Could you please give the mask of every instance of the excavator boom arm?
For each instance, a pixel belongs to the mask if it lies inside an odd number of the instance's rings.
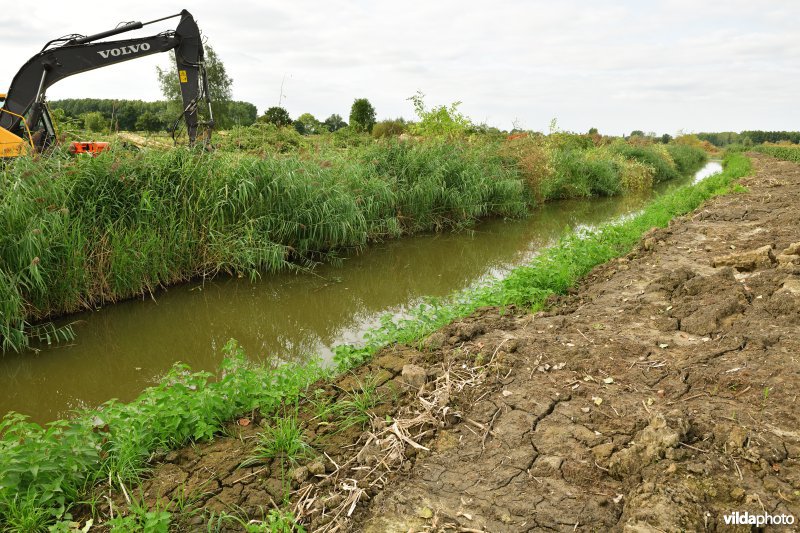
[[[203,63],[203,49],[199,28],[190,13],[185,10],[180,13],[181,20],[174,32],[165,32],[154,36],[114,41],[91,42],[101,38],[143,27],[143,23],[130,23],[120,28],[91,36],[72,39],[59,46],[45,49],[27,62],[15,75],[0,113],[0,127],[20,137],[24,126],[21,117],[27,116],[27,124],[36,124],[45,112],[44,105],[45,92],[50,86],[67,77],[114,64],[158,53],[174,50],[178,69],[185,118],[190,142],[194,142],[198,125],[197,106],[203,96],[208,100]]]

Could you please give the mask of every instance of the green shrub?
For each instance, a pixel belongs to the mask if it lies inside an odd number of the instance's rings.
[[[373,126],[372,135],[375,139],[386,137],[398,136],[406,132],[408,128],[408,125],[404,119],[400,118],[401,119],[385,120],[377,123]]]
[[[654,181],[657,183],[677,178],[680,174],[671,160],[666,158],[650,146],[636,146],[626,143],[619,142],[611,145],[612,151],[630,159],[636,160],[649,166],[654,169]]]
[[[707,159],[706,153],[700,148],[683,144],[678,144],[673,143],[665,145],[674,162],[679,173],[684,174],[697,170]]]
[[[335,131],[331,136],[333,146],[339,148],[348,148],[359,147],[367,145],[371,142],[371,137],[368,135],[349,126],[345,126]]]
[[[307,141],[303,137],[296,129],[290,126],[281,127],[267,122],[259,122],[249,126],[236,126],[214,137],[218,148],[223,151],[243,151],[258,154],[289,153],[307,145]]]
[[[619,168],[611,159],[589,158],[586,152],[577,150],[562,150],[557,152],[553,164],[554,171],[549,177],[540,183],[540,196],[545,199],[587,197],[595,195],[608,196],[619,194],[622,190]]]
[[[442,105],[426,109],[424,101],[424,94],[419,91],[408,100],[412,101],[419,121],[411,126],[411,132],[418,136],[433,137],[456,138],[465,136],[473,127],[471,119],[457,110],[462,102],[454,102],[449,107]]]

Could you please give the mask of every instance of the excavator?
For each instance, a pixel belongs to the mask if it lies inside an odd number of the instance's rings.
[[[191,14],[184,9],[181,13],[146,22],[129,22],[120,24],[116,28],[88,36],[74,34],[51,40],[16,73],[7,94],[0,94],[0,160],[17,157],[24,154],[42,152],[57,142],[55,125],[47,107],[45,93],[50,86],[69,76],[157,53],[174,50],[183,104],[182,116],[186,123],[189,144],[194,145],[199,127],[204,125],[208,133],[214,125],[204,63],[204,52],[199,28]],[[176,29],[151,36],[124,40],[102,41],[103,39],[176,17],[181,17]],[[108,149],[108,143],[79,142],[71,144],[70,151],[95,153]],[[208,107],[208,122],[198,123],[198,107],[203,100]]]

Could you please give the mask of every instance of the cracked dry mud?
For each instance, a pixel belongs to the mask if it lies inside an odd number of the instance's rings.
[[[174,499],[177,491],[192,495],[192,506],[209,510],[236,509],[254,519],[289,494],[292,507],[311,531],[673,531],[734,530],[721,517],[732,511],[800,515],[800,211],[800,166],[753,155],[754,174],[740,181],[750,191],[712,199],[693,213],[646,235],[631,254],[596,268],[570,296],[553,300],[548,312],[533,315],[489,308],[442,329],[416,347],[391,347],[334,386],[321,386],[318,396],[336,402],[370,379],[384,401],[373,409],[372,423],[337,432],[336,421],[322,422],[309,404],[300,407],[300,418],[315,455],[283,476],[278,460],[237,469],[252,448],[258,424],[231,428],[236,435],[170,454],[143,487],[149,498]],[[199,513],[182,522],[185,530],[202,527]]]

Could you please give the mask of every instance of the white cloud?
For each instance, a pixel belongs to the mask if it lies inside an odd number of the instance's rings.
[[[800,83],[799,45],[793,23],[800,14],[800,4],[788,1],[757,3],[741,0],[634,2],[525,1],[481,2],[470,0],[375,2],[356,0],[272,2],[215,2],[200,0],[189,8],[234,79],[234,97],[255,103],[262,110],[277,102],[284,77],[284,104],[294,116],[308,111],[322,119],[334,112],[346,116],[354,97],[369,97],[382,117],[411,116],[413,110],[406,98],[421,88],[432,105],[463,100],[462,110],[477,120],[508,128],[515,119],[532,128],[545,129],[553,116],[566,129],[584,131],[593,126],[614,134],[639,129],[663,132],[735,129],[798,129],[799,118],[791,88]],[[48,40],[66,33],[95,33],[115,26],[121,20],[148,20],[179,11],[182,5],[145,0],[116,2],[113,10],[93,10],[90,17],[70,3],[45,0],[32,4],[15,1],[0,17],[3,53],[0,65],[0,86],[7,85],[18,68]],[[162,55],[72,77],[50,88],[50,98],[93,97],[158,99],[159,95],[154,65],[165,65],[171,58]],[[146,28],[154,33],[174,26],[174,20]]]

